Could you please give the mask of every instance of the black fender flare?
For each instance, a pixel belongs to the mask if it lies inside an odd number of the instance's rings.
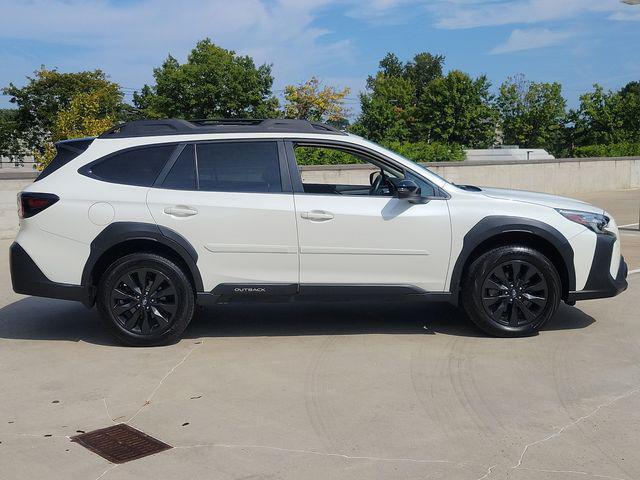
[[[149,240],[157,242],[171,249],[182,259],[189,269],[195,285],[196,291],[203,291],[204,287],[201,275],[197,266],[198,254],[190,242],[172,229],[154,224],[139,222],[116,222],[109,225],[96,236],[90,245],[90,253],[82,273],[82,285],[87,288],[91,288],[91,280],[94,268],[101,256],[109,249],[119,244],[133,240]]]
[[[562,258],[568,275],[568,291],[575,291],[575,281],[574,252],[568,239],[555,228],[543,222],[529,218],[506,216],[488,216],[479,221],[472,229],[468,231],[463,240],[463,247],[454,265],[450,283],[450,290],[456,303],[461,286],[463,271],[473,251],[481,244],[487,240],[498,235],[508,233],[527,233],[542,238],[556,249]]]

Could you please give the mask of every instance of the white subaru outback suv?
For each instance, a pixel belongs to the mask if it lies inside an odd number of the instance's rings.
[[[531,335],[556,313],[559,303],[614,296],[626,289],[627,267],[620,253],[617,225],[608,213],[586,203],[549,195],[450,184],[423,167],[366,140],[320,124],[294,120],[208,121],[159,120],[130,122],[116,127],[97,137],[59,142],[55,160],[18,197],[21,227],[10,254],[13,288],[17,293],[79,301],[89,307],[96,304],[107,326],[123,342],[130,345],[159,345],[177,340],[188,326],[197,303],[301,299],[362,298],[443,301],[462,306],[475,325],[493,336]],[[314,158],[337,162],[360,163],[369,167],[306,171],[298,165]]]

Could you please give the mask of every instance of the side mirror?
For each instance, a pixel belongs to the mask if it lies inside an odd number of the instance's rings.
[[[396,186],[396,195],[398,199],[406,200],[412,203],[426,203],[421,195],[421,189],[414,181],[410,180],[401,180]]]

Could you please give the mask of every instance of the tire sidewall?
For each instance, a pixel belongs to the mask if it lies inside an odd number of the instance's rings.
[[[494,249],[484,254],[474,261],[468,271],[462,293],[463,307],[473,322],[480,328],[491,335],[507,337],[525,336],[534,334],[555,314],[561,299],[561,281],[556,269],[550,261],[541,253],[531,248],[519,246],[507,246]],[[539,317],[532,323],[516,327],[504,325],[493,320],[487,313],[482,302],[482,287],[487,276],[499,265],[514,260],[521,260],[529,263],[539,269],[547,282],[548,294],[548,301]]]
[[[177,341],[192,320],[195,304],[195,295],[191,283],[184,273],[181,268],[166,258],[155,254],[136,253],[125,256],[113,263],[102,276],[98,288],[97,303],[98,309],[104,322],[109,329],[121,342],[131,346],[153,346],[171,343]],[[158,270],[168,277],[175,287],[178,307],[172,323],[169,328],[159,333],[147,335],[136,334],[125,329],[113,314],[110,307],[110,295],[117,281],[129,270],[143,267],[148,267]]]

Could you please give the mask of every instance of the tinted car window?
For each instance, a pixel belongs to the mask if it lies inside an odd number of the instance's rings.
[[[218,143],[206,143],[197,145],[197,163],[199,183],[199,191],[246,192],[281,192],[282,188],[277,145],[276,142],[222,142]]]
[[[195,149],[194,145],[187,145],[181,153],[162,183],[162,187],[167,189],[186,190],[197,190],[195,162],[194,153]]]
[[[139,186],[151,186],[162,168],[175,150],[175,145],[153,146],[141,148],[137,148],[117,153],[91,166],[89,170],[90,174],[106,181],[123,184]]]

